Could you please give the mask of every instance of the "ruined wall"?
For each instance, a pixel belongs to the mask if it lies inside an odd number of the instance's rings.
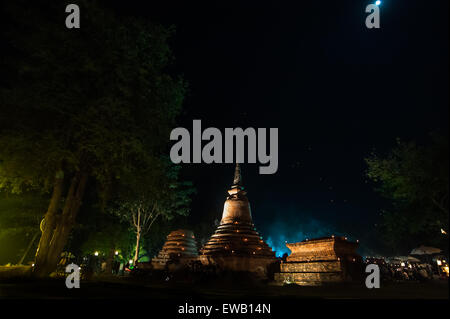
[[[301,285],[321,285],[327,283],[334,283],[354,280],[358,278],[362,269],[362,260],[360,256],[356,254],[358,243],[349,242],[345,237],[334,237],[316,239],[285,245],[292,251],[291,255],[287,257],[286,262],[281,263],[280,268],[280,272],[275,274],[275,280],[280,283],[293,283]]]

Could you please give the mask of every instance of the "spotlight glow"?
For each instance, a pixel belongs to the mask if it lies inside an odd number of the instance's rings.
[[[374,3],[378,6],[382,3],[380,2],[382,1],[378,0]]]

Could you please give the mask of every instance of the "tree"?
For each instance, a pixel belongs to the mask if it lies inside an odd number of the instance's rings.
[[[136,19],[114,17],[113,13],[91,1],[78,1],[83,16],[81,29],[68,29],[64,27],[65,4],[48,0],[38,4],[18,1],[4,5],[9,21],[3,32],[6,47],[2,67],[9,80],[0,86],[0,189],[15,193],[36,189],[51,194],[36,255],[34,271],[37,276],[45,276],[54,270],[71,231],[82,202],[87,184],[95,184],[100,195],[106,203],[110,189],[120,182],[123,175],[138,175],[144,167],[149,170],[157,167],[166,148],[169,132],[180,110],[185,90],[185,83],[168,75],[166,68],[172,57],[167,42],[173,30]]]
[[[177,215],[187,216],[190,210],[191,196],[195,191],[191,182],[179,181],[179,172],[181,167],[174,165],[166,158],[161,167],[161,172],[166,172],[158,178],[158,183],[151,188],[150,185],[155,179],[143,172],[137,177],[133,177],[133,183],[123,183],[129,187],[127,189],[121,188],[117,196],[119,199],[115,204],[115,208],[111,211],[122,219],[130,223],[136,234],[136,244],[134,258],[134,263],[138,262],[139,257],[141,238],[148,233],[151,227],[158,217],[170,220]],[[155,187],[160,190],[158,192]]]
[[[448,148],[448,138],[433,133],[430,145],[420,145],[415,142],[407,142],[397,141],[397,145],[385,158],[375,154],[366,159],[368,167],[367,176],[379,185],[377,190],[386,197],[390,199],[392,203],[391,209],[383,213],[383,229],[393,244],[405,244],[409,246],[420,243],[437,244],[444,242],[441,230],[448,232],[449,187],[448,172],[449,155]]]
[[[139,200],[130,204],[135,207],[130,208],[130,214],[132,218],[132,224],[135,228],[136,236],[136,247],[134,256],[133,260],[135,265],[139,260],[139,256],[141,236],[142,236],[149,232],[150,229],[155,220],[161,215],[161,210],[160,212],[158,204],[155,200],[151,209],[144,200]]]

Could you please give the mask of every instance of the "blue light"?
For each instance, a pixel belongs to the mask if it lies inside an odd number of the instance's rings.
[[[374,3],[378,6],[382,3],[380,2],[382,1],[378,0]]]

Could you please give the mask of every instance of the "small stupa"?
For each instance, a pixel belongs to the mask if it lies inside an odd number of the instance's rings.
[[[195,237],[192,231],[188,230],[179,229],[171,232],[167,237],[166,241],[158,255],[152,259],[152,265],[154,269],[164,269],[168,263],[176,265],[183,265],[195,260],[197,260],[198,254],[197,246],[196,242]]]
[[[223,270],[242,271],[250,271],[265,276],[269,265],[276,262],[275,253],[264,241],[256,230],[252,220],[250,205],[243,186],[241,172],[239,164],[236,165],[233,184],[228,192],[229,195],[226,200],[224,205],[222,217],[219,225],[215,232],[210,238],[200,251],[199,260],[205,265],[214,265]]]

